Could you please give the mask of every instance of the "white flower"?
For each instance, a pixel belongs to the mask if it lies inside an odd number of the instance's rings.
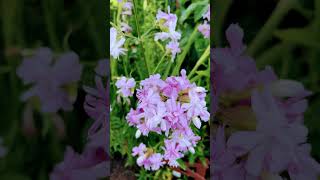
[[[110,27],[110,54],[113,58],[117,59],[120,55],[125,54],[126,49],[122,48],[123,44],[124,44],[125,40],[126,39],[122,38],[118,41],[117,40],[117,33],[116,29],[112,27],[111,29]]]

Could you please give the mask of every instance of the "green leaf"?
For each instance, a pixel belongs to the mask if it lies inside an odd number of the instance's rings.
[[[274,35],[283,41],[294,43],[300,45],[306,46],[310,48],[315,48],[320,50],[320,42],[317,36],[316,32],[309,28],[292,28],[284,30],[279,30],[275,31]]]
[[[191,4],[185,11],[184,10],[180,18],[180,22],[181,24],[187,19],[188,19],[191,14],[195,12],[196,9],[200,6],[200,7],[208,4],[208,2],[206,1],[203,1],[195,3]]]
[[[179,164],[180,168],[183,168],[181,169],[186,170],[187,167],[184,161],[180,159],[177,160],[177,161]]]

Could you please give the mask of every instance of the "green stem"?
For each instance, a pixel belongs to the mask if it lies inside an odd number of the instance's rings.
[[[162,64],[167,54],[165,53],[162,57],[158,64],[157,65],[153,72],[154,75],[160,66],[160,64]]]
[[[269,39],[271,39],[273,32],[277,27],[282,20],[283,18],[289,11],[291,9],[294,7],[294,0],[280,0],[272,14],[253,41],[251,43],[247,50],[248,52],[251,56],[255,56],[256,54]]]
[[[213,33],[213,41],[215,46],[221,46],[222,44],[222,39],[223,29],[222,29],[224,25],[225,19],[231,6],[233,2],[232,0],[214,0],[214,5],[212,8],[215,9],[211,11],[213,11],[213,15],[212,15],[214,19],[211,23],[215,22],[214,23],[214,29],[212,35]]]
[[[2,1],[0,14],[1,13],[2,22],[3,42],[4,49],[8,49],[14,47],[22,47],[24,38],[22,34],[18,31],[23,28],[20,21],[22,16],[21,11],[23,4],[20,0],[13,0],[11,1]],[[11,126],[7,132],[8,132],[6,139],[6,143],[10,152],[14,147],[16,139],[19,129],[19,112],[20,106],[19,101],[19,92],[18,81],[16,77],[16,73],[15,71],[18,60],[20,60],[15,57],[11,56],[6,57],[8,68],[12,69],[11,70],[9,76],[8,75],[9,80],[9,84],[8,88],[10,89],[9,94],[10,99],[9,106],[10,107],[8,113],[11,122]]]
[[[140,31],[138,22],[137,18],[138,20],[137,15],[136,2],[137,1],[133,0],[134,8],[134,16],[137,30],[138,36],[139,38],[140,36]]]
[[[197,25],[194,29],[194,30],[191,35],[188,41],[186,46],[184,48],[182,54],[179,55],[177,61],[176,61],[177,63],[174,69],[172,74],[174,75],[178,75],[180,70],[180,68],[182,64],[185,59],[186,55],[188,54],[191,47],[191,46],[195,40],[198,34],[198,26],[200,25]]]
[[[54,2],[55,1],[48,0],[44,0],[43,3],[43,10],[45,18],[45,22],[48,35],[50,43],[53,49],[57,50],[61,50],[59,48],[59,41],[57,37],[55,31],[56,33],[56,23],[54,20],[54,14],[52,14],[52,5]]]
[[[170,61],[169,60],[169,64],[167,68],[166,69],[165,73],[163,77],[166,78],[167,78],[170,71],[171,67],[173,63]]]
[[[117,76],[117,60],[113,59],[111,59],[110,62],[111,69],[110,67],[111,74],[111,78],[113,78]]]
[[[116,19],[117,25],[120,25],[120,21],[121,23],[120,19],[122,8],[123,3],[119,3],[117,14],[117,18]]]
[[[138,22],[137,12],[136,5],[137,7],[136,2],[137,1],[133,0],[134,10],[134,14],[136,26],[138,35],[138,38],[141,43],[141,46],[144,57],[144,60],[146,67],[148,75],[150,73],[150,69],[147,58],[146,58],[144,49],[143,40],[142,38],[141,40],[141,35]]]
[[[188,77],[190,79],[196,71],[200,65],[204,63],[205,59],[206,61],[210,55],[210,44],[205,51],[197,62],[196,64],[189,74]]]

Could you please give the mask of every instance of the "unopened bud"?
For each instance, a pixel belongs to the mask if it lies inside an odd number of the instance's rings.
[[[135,134],[136,139],[138,139],[141,135],[141,131],[138,129]]]

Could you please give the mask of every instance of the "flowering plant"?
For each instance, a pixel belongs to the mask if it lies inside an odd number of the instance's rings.
[[[187,169],[186,164],[201,161],[207,166],[206,159],[209,153],[209,149],[202,149],[208,142],[208,123],[201,123],[209,120],[207,91],[209,87],[209,55],[210,51],[209,38],[202,35],[204,31],[198,26],[203,23],[203,18],[207,19],[209,15],[209,4],[206,0],[177,4],[162,2],[122,0],[123,1],[112,1],[112,15],[110,32],[111,72],[111,129],[111,151],[116,159],[126,158],[126,162],[133,171],[139,171],[139,178],[144,179],[153,177],[163,179],[182,174],[172,169],[176,168]],[[113,177],[117,177],[117,172],[113,172]]]
[[[278,78],[272,68],[268,66],[262,71],[258,70],[253,59],[244,53],[246,48],[243,42],[244,31],[236,24],[231,24],[226,31],[226,36],[230,46],[225,48],[214,48],[212,51],[212,59],[214,66],[211,74],[215,77],[214,86],[215,88],[213,97],[214,101],[213,110],[215,122],[213,140],[211,144],[212,178],[221,180],[228,179],[281,179],[285,171],[291,179],[301,180],[304,179],[316,180],[320,172],[320,164],[310,155],[311,145],[307,143],[308,130],[304,123],[304,114],[308,105],[306,98],[312,94],[310,91],[306,90],[302,84],[296,81],[283,79]]]

